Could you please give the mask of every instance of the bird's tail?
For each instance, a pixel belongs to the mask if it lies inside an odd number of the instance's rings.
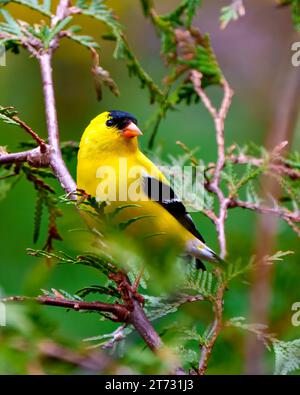
[[[187,244],[186,252],[190,255],[194,256],[196,259],[200,260],[204,260],[212,263],[223,264],[226,262],[219,256],[209,247],[205,244],[199,240],[195,238],[196,239],[189,240]]]

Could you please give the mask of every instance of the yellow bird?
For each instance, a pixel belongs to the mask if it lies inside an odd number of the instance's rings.
[[[79,147],[77,171],[77,188],[84,191],[99,201],[104,201],[108,204],[105,209],[108,213],[114,213],[111,216],[113,223],[124,224],[124,232],[135,240],[140,240],[143,249],[149,249],[151,254],[167,246],[176,246],[178,252],[196,258],[197,267],[205,269],[201,259],[212,262],[222,262],[215,252],[206,245],[203,238],[196,228],[191,216],[187,212],[185,206],[175,194],[166,178],[154,163],[141,152],[138,145],[138,137],[143,134],[138,127],[136,118],[127,112],[119,111],[108,111],[102,113],[92,120],[83,133]]]

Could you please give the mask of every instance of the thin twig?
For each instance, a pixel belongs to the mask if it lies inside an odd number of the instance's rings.
[[[285,220],[291,228],[297,235],[299,238],[300,236],[300,228],[295,224],[291,218],[286,217]]]
[[[218,148],[218,157],[214,173],[213,179],[206,187],[217,196],[219,203],[219,213],[215,222],[217,231],[220,248],[220,254],[223,259],[227,255],[226,245],[225,226],[225,222],[227,215],[227,211],[229,200],[226,199],[220,186],[221,178],[221,173],[225,164],[225,150],[224,127],[226,117],[231,104],[233,93],[228,83],[224,78],[222,81],[222,85],[224,93],[223,99],[219,110],[216,109],[209,97],[201,86],[202,74],[196,70],[192,70],[190,74],[190,78],[195,90],[204,105],[212,116],[215,126],[217,146]]]
[[[231,208],[238,207],[258,212],[262,214],[272,214],[283,219],[284,220],[288,221],[292,221],[298,223],[300,222],[300,211],[295,211],[293,212],[284,207],[273,207],[275,208],[260,205],[260,204],[241,201],[242,200],[231,200],[228,207]]]
[[[57,7],[56,12],[56,14],[52,16],[51,21],[51,26],[54,27],[59,22],[65,18],[70,14],[70,8],[71,4],[70,0],[60,0]]]
[[[225,283],[222,283],[219,287],[215,300],[213,302],[214,320],[211,327],[210,332],[208,336],[208,341],[206,345],[201,346],[201,356],[199,361],[198,370],[198,375],[205,375],[207,368],[209,359],[216,341],[222,328],[223,314],[223,298],[226,287]]]
[[[206,215],[214,222],[217,231],[221,257],[225,258],[227,253],[226,244],[225,225],[230,199],[225,196],[220,185],[222,171],[225,165],[226,158],[225,153],[224,123],[231,104],[233,93],[227,81],[223,78],[222,84],[224,95],[219,111],[213,104],[209,97],[204,90],[201,85],[202,74],[196,70],[192,70],[190,74],[190,78],[196,92],[204,105],[212,116],[215,126],[216,138],[218,153],[217,162],[214,170],[213,179],[210,181],[207,180],[205,185],[208,190],[216,195],[219,203],[219,212],[217,215],[211,211],[206,211]],[[225,283],[221,281],[218,289],[217,296],[213,302],[214,320],[208,338],[208,343],[201,347],[201,356],[199,361],[198,372],[199,375],[204,375],[207,369],[209,359],[216,341],[222,328],[223,302],[224,293],[226,289]],[[216,273],[220,276],[218,269]]]
[[[104,312],[112,313],[118,321],[124,321],[128,316],[128,309],[123,305],[117,303],[111,304],[99,302],[89,302],[73,300],[69,300],[62,298],[57,298],[45,296],[39,296],[34,298],[21,296],[13,296],[0,300],[4,303],[17,302],[36,302],[40,304],[65,308],[72,309],[76,311],[84,310]]]
[[[156,352],[160,350],[163,344],[161,338],[157,333],[148,319],[143,309],[137,300],[133,296],[132,300],[133,306],[133,310],[129,314],[127,322],[133,325],[136,330],[137,330],[151,350]]]
[[[46,143],[45,142],[37,133],[33,131],[31,127],[29,126],[17,116],[13,116],[12,119],[20,125],[26,132],[32,136],[32,137],[37,143],[40,147],[42,153],[45,153],[47,149]]]

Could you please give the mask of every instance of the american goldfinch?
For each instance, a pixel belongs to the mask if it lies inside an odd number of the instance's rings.
[[[77,187],[98,200],[107,202],[106,210],[111,213],[112,221],[119,223],[127,223],[123,230],[132,238],[141,240],[144,248],[149,248],[155,255],[155,249],[162,248],[167,245],[175,245],[181,253],[196,258],[197,267],[205,269],[201,259],[212,262],[222,262],[215,252],[207,246],[182,202],[175,194],[166,178],[155,164],[140,151],[137,138],[143,134],[138,127],[136,118],[127,112],[119,111],[108,111],[102,113],[92,120],[83,133],[79,148],[77,170]]]

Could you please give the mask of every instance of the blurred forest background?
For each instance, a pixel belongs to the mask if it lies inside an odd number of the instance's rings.
[[[236,93],[227,119],[225,132],[226,144],[269,144],[274,124],[284,109],[291,106],[296,113],[300,104],[297,95],[292,96],[293,103],[286,102],[285,90],[288,85],[299,87],[300,71],[291,65],[291,43],[297,40],[288,8],[277,8],[272,0],[245,1],[246,15],[235,22],[230,23],[224,31],[220,29],[220,8],[230,2],[210,0],[204,2],[193,24],[211,35],[212,45],[225,76]],[[91,372],[90,365],[99,359],[103,361],[102,351],[93,350],[92,362],[83,339],[111,331],[116,325],[108,321],[101,322],[97,314],[81,314],[52,307],[38,306],[8,305],[8,327],[0,329],[0,373],[72,373]],[[154,109],[149,103],[147,91],[141,89],[138,80],[129,77],[123,62],[112,58],[113,43],[101,41],[100,64],[110,72],[120,88],[121,96],[116,98],[105,88],[103,101],[97,102],[90,71],[91,61],[88,51],[65,39],[53,58],[54,74],[59,122],[62,140],[78,140],[91,118],[108,109],[121,109],[132,113],[138,118],[142,131]],[[2,296],[19,295],[37,295],[41,289],[60,288],[73,292],[87,285],[96,283],[95,272],[89,268],[61,265],[48,268],[43,261],[27,256],[26,248],[33,247],[33,219],[36,191],[25,179],[21,179],[0,203],[0,289]],[[272,268],[268,280],[271,290],[267,318],[270,331],[282,340],[291,340],[300,337],[300,329],[291,324],[291,305],[300,300],[299,285],[300,272],[299,259],[299,240],[286,223],[274,223],[275,239],[274,251],[294,250],[295,254],[287,256],[284,261]],[[15,106],[23,117],[41,136],[45,136],[45,118],[40,76],[37,62],[22,50],[18,56],[8,52],[6,67],[0,67],[0,104]],[[164,159],[182,153],[175,141],[181,140],[189,147],[200,147],[197,155],[207,162],[216,160],[216,145],[212,121],[206,109],[200,103],[190,106],[181,105],[180,111],[170,112],[161,124],[157,141]],[[157,82],[164,76],[164,69],[159,56],[160,44],[152,25],[145,18],[137,1],[129,0],[109,0],[107,4],[114,9],[126,31],[131,46],[144,67]],[[240,374],[251,371],[249,359],[249,345],[252,341],[247,332],[229,328],[223,332],[216,345],[208,370],[209,374]],[[239,209],[231,210],[226,227],[229,258],[249,257],[255,253],[265,241],[258,229],[258,215]],[[135,373],[137,359],[140,373],[157,373],[157,360],[135,334],[128,339],[130,351],[123,354],[121,347],[117,351],[122,361],[109,363],[106,371],[114,373]],[[234,284],[225,296],[225,319],[242,316],[250,320],[250,280],[246,282]],[[79,226],[73,208],[66,206],[58,227],[65,240],[56,243],[57,248],[76,253],[81,249],[82,233],[69,231]],[[154,324],[158,330],[169,322],[186,319],[200,324],[209,322],[211,311],[205,303],[193,303]],[[0,124],[1,145],[7,145],[11,151],[17,151],[25,136],[18,128]],[[198,213],[192,216],[211,247],[218,250],[215,228],[207,218]],[[84,23],[85,31],[98,39],[105,31],[98,22],[85,18]],[[9,6],[9,10],[16,16],[29,21],[40,17],[34,12],[18,6]],[[290,150],[300,150],[300,123],[290,133]],[[273,372],[274,353],[266,351],[261,372]],[[177,0],[157,1],[157,10],[163,13],[173,8]],[[42,247],[46,230],[45,217],[38,246]],[[141,141],[142,147],[146,147],[149,134],[147,129]],[[72,161],[67,165],[75,177],[76,162]],[[69,355],[71,363],[61,360],[59,354]],[[217,94],[217,88],[208,88],[211,95]],[[58,191],[60,187],[54,182]]]

